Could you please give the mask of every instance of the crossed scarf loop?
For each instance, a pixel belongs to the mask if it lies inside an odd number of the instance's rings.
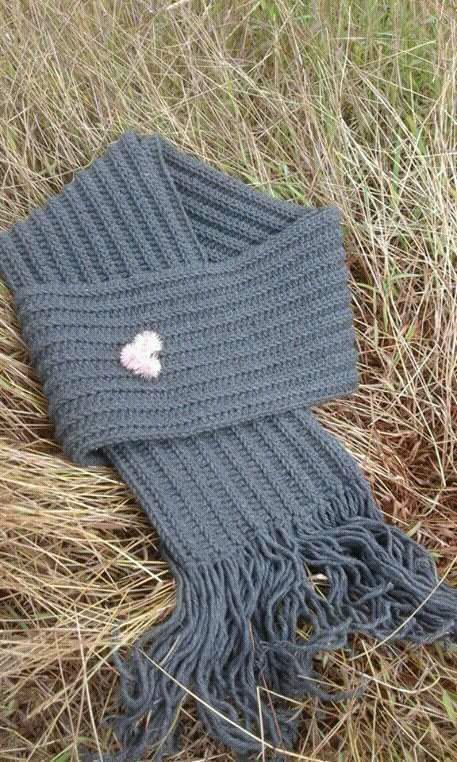
[[[315,673],[314,656],[346,646],[352,633],[422,643],[456,641],[457,593],[438,581],[434,564],[427,552],[396,528],[386,524],[355,461],[310,413],[310,406],[351,393],[357,386],[355,342],[339,214],[334,208],[306,208],[272,198],[176,149],[162,137],[126,133],[56,196],[0,236],[0,270],[14,295],[22,330],[44,388],[56,436],[67,456],[80,465],[112,464],[131,489],[158,533],[177,585],[176,609],[168,619],[145,633],[125,660],[115,655],[120,677],[120,713],[110,720],[121,748],[105,759],[134,762],[153,747],[157,758],[175,751],[180,727],[176,717],[188,691],[197,697],[197,713],[205,731],[244,759],[264,747],[292,748],[297,734],[296,708],[278,697],[340,699],[348,694],[327,693]]]

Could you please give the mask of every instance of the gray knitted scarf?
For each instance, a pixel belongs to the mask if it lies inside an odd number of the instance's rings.
[[[296,734],[295,710],[277,696],[343,699],[347,694],[325,693],[313,670],[313,656],[346,646],[351,633],[423,643],[456,641],[457,593],[438,581],[433,561],[422,548],[384,520],[357,465],[345,450],[324,431],[308,410],[309,406],[353,392],[357,382],[353,329],[338,211],[331,208],[306,208],[270,198],[181,152],[159,136],[141,137],[128,132],[44,206],[0,236],[0,270],[14,295],[22,329],[44,387],[57,438],[72,461],[84,465],[113,463],[158,531],[177,584],[177,606],[171,617],[145,634],[126,661],[116,658],[120,679],[120,714],[111,719],[121,750],[105,759],[138,761],[148,749],[156,749],[157,758],[175,750],[177,715],[188,690],[198,697],[197,711],[204,730],[244,758],[262,749],[261,738],[275,748],[291,748]],[[296,634],[305,624],[311,627],[307,639]]]

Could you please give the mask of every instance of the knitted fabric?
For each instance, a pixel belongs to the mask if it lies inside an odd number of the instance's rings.
[[[345,646],[351,633],[423,643],[456,640],[457,594],[438,580],[432,559],[415,542],[385,523],[358,468],[347,452],[320,427],[308,406],[354,391],[357,381],[353,330],[338,212],[333,209],[307,209],[270,198],[180,152],[162,138],[126,134],[42,208],[0,236],[0,270],[14,294],[22,329],[43,384],[56,436],[68,457],[81,464],[112,463],[132,490],[159,533],[177,583],[177,605],[172,617],[143,636],[125,663],[119,657],[121,715],[111,719],[121,750],[105,759],[135,762],[151,747],[159,757],[174,750],[178,727],[176,717],[187,689],[197,696],[197,713],[206,731],[244,757],[262,749],[262,740],[276,749],[292,746],[296,733],[296,712],[274,696],[330,698],[313,673],[314,655]],[[161,336],[160,375],[155,379],[138,376],[120,363],[122,348],[145,330]],[[304,623],[312,627],[308,639],[295,635]],[[320,591],[312,583],[316,573],[326,586]],[[331,693],[332,700],[348,695]]]

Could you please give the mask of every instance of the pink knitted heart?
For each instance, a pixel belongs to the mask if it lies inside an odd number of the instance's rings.
[[[161,365],[159,354],[162,350],[162,341],[159,335],[153,331],[145,331],[136,335],[132,341],[124,346],[121,351],[120,357],[121,365],[132,372],[145,378],[158,378],[161,371]]]

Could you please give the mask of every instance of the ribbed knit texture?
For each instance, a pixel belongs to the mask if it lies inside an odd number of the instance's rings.
[[[101,447],[134,439],[186,436],[320,401],[353,389],[356,380],[351,316],[348,301],[338,219],[334,209],[310,212],[265,243],[224,262],[199,264],[191,270],[181,267],[150,271],[98,283],[82,284],[53,282],[16,290],[16,300],[26,339],[31,347],[50,402],[50,413],[56,423],[56,434],[69,456],[80,463],[92,463]],[[145,326],[157,328],[164,341],[164,376],[156,385],[140,381],[119,364],[119,349]]]
[[[122,715],[112,720],[122,748],[116,760],[138,760],[150,745],[163,755],[172,750],[176,737],[174,717],[187,687],[219,713],[199,702],[198,714],[206,730],[242,755],[259,751],[261,730],[266,741],[276,747],[293,744],[297,725],[291,712],[265,701],[260,722],[257,684],[285,696],[326,695],[313,678],[313,655],[343,646],[352,632],[424,642],[456,639],[456,593],[437,583],[433,562],[417,544],[384,523],[358,468],[343,448],[323,431],[307,407],[352,391],[356,386],[355,349],[338,211],[334,209],[308,209],[272,199],[178,151],[159,136],[144,138],[127,133],[56,197],[0,237],[0,269],[14,293],[22,328],[45,389],[56,434],[68,456],[82,465],[110,461],[128,483],[158,531],[179,586],[175,615],[143,637],[126,665],[120,661]],[[121,348],[143,330],[156,330],[163,340],[162,372],[157,380],[136,377],[119,363]],[[328,580],[326,597],[309,583],[308,572],[318,572]],[[308,621],[314,630],[309,641],[296,640],[297,625]]]

